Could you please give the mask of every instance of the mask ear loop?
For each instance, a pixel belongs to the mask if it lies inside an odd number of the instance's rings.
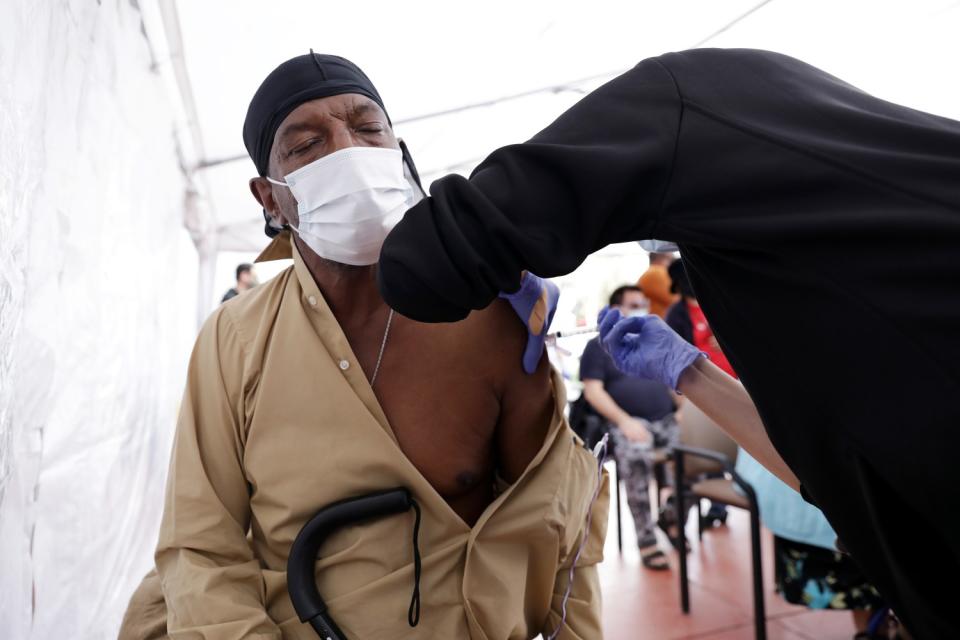
[[[404,140],[400,138],[398,141],[400,148],[404,165],[404,172],[408,177],[408,181],[411,181],[415,187],[419,190],[421,196],[426,197],[427,194],[422,185],[418,172],[408,148]]]
[[[266,225],[265,226],[265,230],[268,237],[274,238],[284,229],[291,229],[290,224],[284,224],[282,225],[276,222],[264,207],[263,212]],[[264,176],[268,182],[272,184],[289,188],[288,184],[284,182],[276,180],[268,176]]]

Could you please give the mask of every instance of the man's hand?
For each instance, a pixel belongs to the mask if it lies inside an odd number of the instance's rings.
[[[665,322],[655,315],[623,318],[617,309],[604,308],[599,315],[599,329],[602,344],[620,370],[631,375],[661,381],[673,390],[677,389],[678,380],[682,372],[699,358],[706,355],[688,343],[669,327]]]
[[[653,439],[647,425],[647,421],[631,416],[627,417],[616,425],[628,440],[635,443],[653,445]]]
[[[528,339],[522,359],[523,368],[528,375],[534,373],[538,367],[544,348],[547,331],[556,311],[559,294],[559,289],[556,285],[529,272],[524,272],[520,289],[513,294],[502,293],[498,296],[508,301],[528,331]]]

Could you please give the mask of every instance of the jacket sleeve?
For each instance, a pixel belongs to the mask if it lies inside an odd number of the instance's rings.
[[[225,307],[215,312],[202,329],[193,352],[171,460],[163,519],[155,558],[168,610],[167,623],[170,638],[201,638],[211,640],[232,640],[248,638],[280,640],[280,631],[265,612],[263,583],[260,567],[246,538],[250,522],[249,489],[243,469],[242,349]]]
[[[584,522],[575,540],[575,544],[569,549],[556,574],[550,611],[542,633],[544,638],[551,638],[555,631],[557,640],[603,640],[602,602],[597,565],[602,561],[609,509],[609,477],[604,470],[599,495],[591,510],[589,530]],[[570,582],[570,568],[575,563],[572,586]],[[570,588],[569,596],[566,600],[564,613],[564,598],[569,584]],[[584,535],[588,536],[582,552],[580,548]]]
[[[409,210],[387,238],[378,264],[381,292],[388,303],[400,313],[419,321],[450,321],[464,318],[471,309],[484,308],[501,291],[517,291],[524,268],[546,278],[570,272],[594,251],[607,244],[650,235],[668,183],[680,113],[679,97],[672,76],[655,60],[648,60],[588,95],[530,141],[501,148],[489,156],[470,177],[448,176],[432,184],[431,195]]]

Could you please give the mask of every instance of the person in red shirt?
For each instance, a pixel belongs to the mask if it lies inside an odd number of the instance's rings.
[[[722,351],[698,302],[685,272],[682,259],[678,259],[669,265],[668,270],[672,283],[671,291],[680,295],[680,299],[667,310],[665,321],[675,331],[688,342],[707,354],[712,362],[734,378],[739,378]]]
[[[692,344],[706,353],[714,364],[733,377],[738,377],[720,347],[713,333],[699,304],[695,298],[688,298],[683,301],[687,308],[692,327]]]
[[[680,296],[679,300],[669,307],[664,318],[666,323],[683,338],[708,355],[711,361],[722,370],[734,378],[739,378],[729,361],[722,351],[698,302],[685,272],[682,259],[676,259],[667,268],[672,284],[670,288],[671,292]],[[726,522],[726,506],[712,501],[710,507],[704,518],[707,522],[721,524]]]

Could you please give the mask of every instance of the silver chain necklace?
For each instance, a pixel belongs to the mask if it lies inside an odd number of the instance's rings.
[[[371,387],[373,387],[376,381],[380,368],[388,338],[393,317],[394,317],[394,311],[391,307],[388,317],[388,319],[380,348],[374,371],[370,383]]]

